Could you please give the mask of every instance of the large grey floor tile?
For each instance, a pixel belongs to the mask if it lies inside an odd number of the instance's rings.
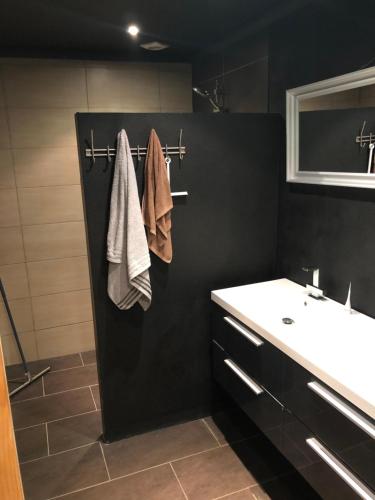
[[[181,484],[189,499],[194,500],[204,500],[211,499],[226,495],[243,488],[256,484],[256,480],[241,462],[229,446],[225,446],[181,460],[172,463]]]
[[[89,388],[83,388],[62,393],[15,403],[12,406],[13,421],[15,429],[26,427],[57,419],[75,415],[95,410],[94,403]]]
[[[89,365],[51,373],[47,375],[44,380],[45,390],[45,394],[51,394],[71,389],[93,385],[98,383],[98,381],[96,365]]]
[[[55,453],[91,443],[96,442],[102,433],[101,420],[101,414],[98,410],[94,412],[60,420],[47,424],[48,429],[48,433],[50,453]]]
[[[81,353],[82,358],[85,365],[96,363],[97,359],[96,358],[96,351],[94,350],[90,350],[92,351],[86,351]]]
[[[216,441],[201,420],[194,421],[150,432],[119,441],[108,445],[102,445],[111,477],[116,477],[138,471],[153,466],[159,465],[172,460],[218,446]]]
[[[19,401],[32,398],[39,397],[43,395],[43,385],[42,378],[35,381],[11,397],[11,402]],[[8,384],[9,392],[21,385],[20,382],[15,383],[11,381]]]
[[[243,412],[240,408],[232,408],[215,413],[215,415],[207,417],[204,419],[220,443],[221,444],[231,443],[237,441],[254,436],[260,433],[259,430]]]
[[[21,465],[21,471],[26,500],[43,500],[102,482],[108,479],[102,454],[98,443],[89,446],[51,456],[27,463]]]
[[[91,388],[94,400],[97,408],[100,409],[101,407],[100,395],[99,390],[99,385],[94,385],[96,386],[92,386]]]
[[[107,483],[62,497],[65,500],[101,500],[105,499],[116,500],[184,500],[184,496],[174,475],[169,465],[164,465],[123,478],[111,481]]]
[[[82,366],[82,361],[80,356],[77,352],[76,354],[72,354],[53,358],[50,359],[38,360],[27,363],[32,374],[37,373],[42,370],[48,366],[51,366],[51,371],[53,371],[75,367]],[[22,377],[24,373],[22,365],[18,364],[9,366],[6,369],[8,379]]]
[[[46,430],[45,423],[37,426],[21,430],[15,432],[19,461],[21,462],[39,458],[48,455]]]

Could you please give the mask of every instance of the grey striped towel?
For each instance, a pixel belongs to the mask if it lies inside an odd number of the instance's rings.
[[[120,130],[117,139],[117,150],[111,196],[110,215],[107,239],[107,258],[109,262],[108,277],[108,295],[119,309],[130,309],[137,301],[144,310],[148,309],[151,303],[152,294],[149,274],[148,270],[151,264],[148,246],[143,222],[133,161],[127,136],[125,130]]]

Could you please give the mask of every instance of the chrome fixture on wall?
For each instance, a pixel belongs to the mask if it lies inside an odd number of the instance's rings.
[[[198,87],[193,87],[193,91],[198,95],[208,100],[212,107],[213,112],[225,112],[224,105],[224,90],[222,86],[217,79],[215,83],[215,87],[213,90],[212,94],[207,90],[202,89]]]

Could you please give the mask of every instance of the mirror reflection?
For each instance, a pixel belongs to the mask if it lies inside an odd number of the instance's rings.
[[[375,84],[310,98],[300,98],[299,103],[299,171],[322,172],[369,173],[375,175]]]

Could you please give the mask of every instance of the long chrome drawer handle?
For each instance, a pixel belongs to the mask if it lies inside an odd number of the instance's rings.
[[[322,445],[317,439],[313,438],[307,438],[306,442],[310,448],[312,448],[323,461],[347,483],[351,489],[353,489],[362,499],[369,500],[375,500],[375,494],[366,486],[355,476]]]
[[[308,387],[312,390],[328,403],[359,427],[371,437],[375,440],[375,425],[370,422],[357,412],[351,408],[341,400],[333,394],[323,386],[317,382],[313,381],[308,383]]]
[[[264,392],[262,388],[252,379],[240,368],[231,360],[229,359],[225,359],[224,361],[227,365],[256,395],[259,395]]]
[[[224,320],[235,329],[240,333],[248,340],[252,343],[257,347],[261,346],[264,342],[261,340],[245,328],[230,317],[224,317]]]

